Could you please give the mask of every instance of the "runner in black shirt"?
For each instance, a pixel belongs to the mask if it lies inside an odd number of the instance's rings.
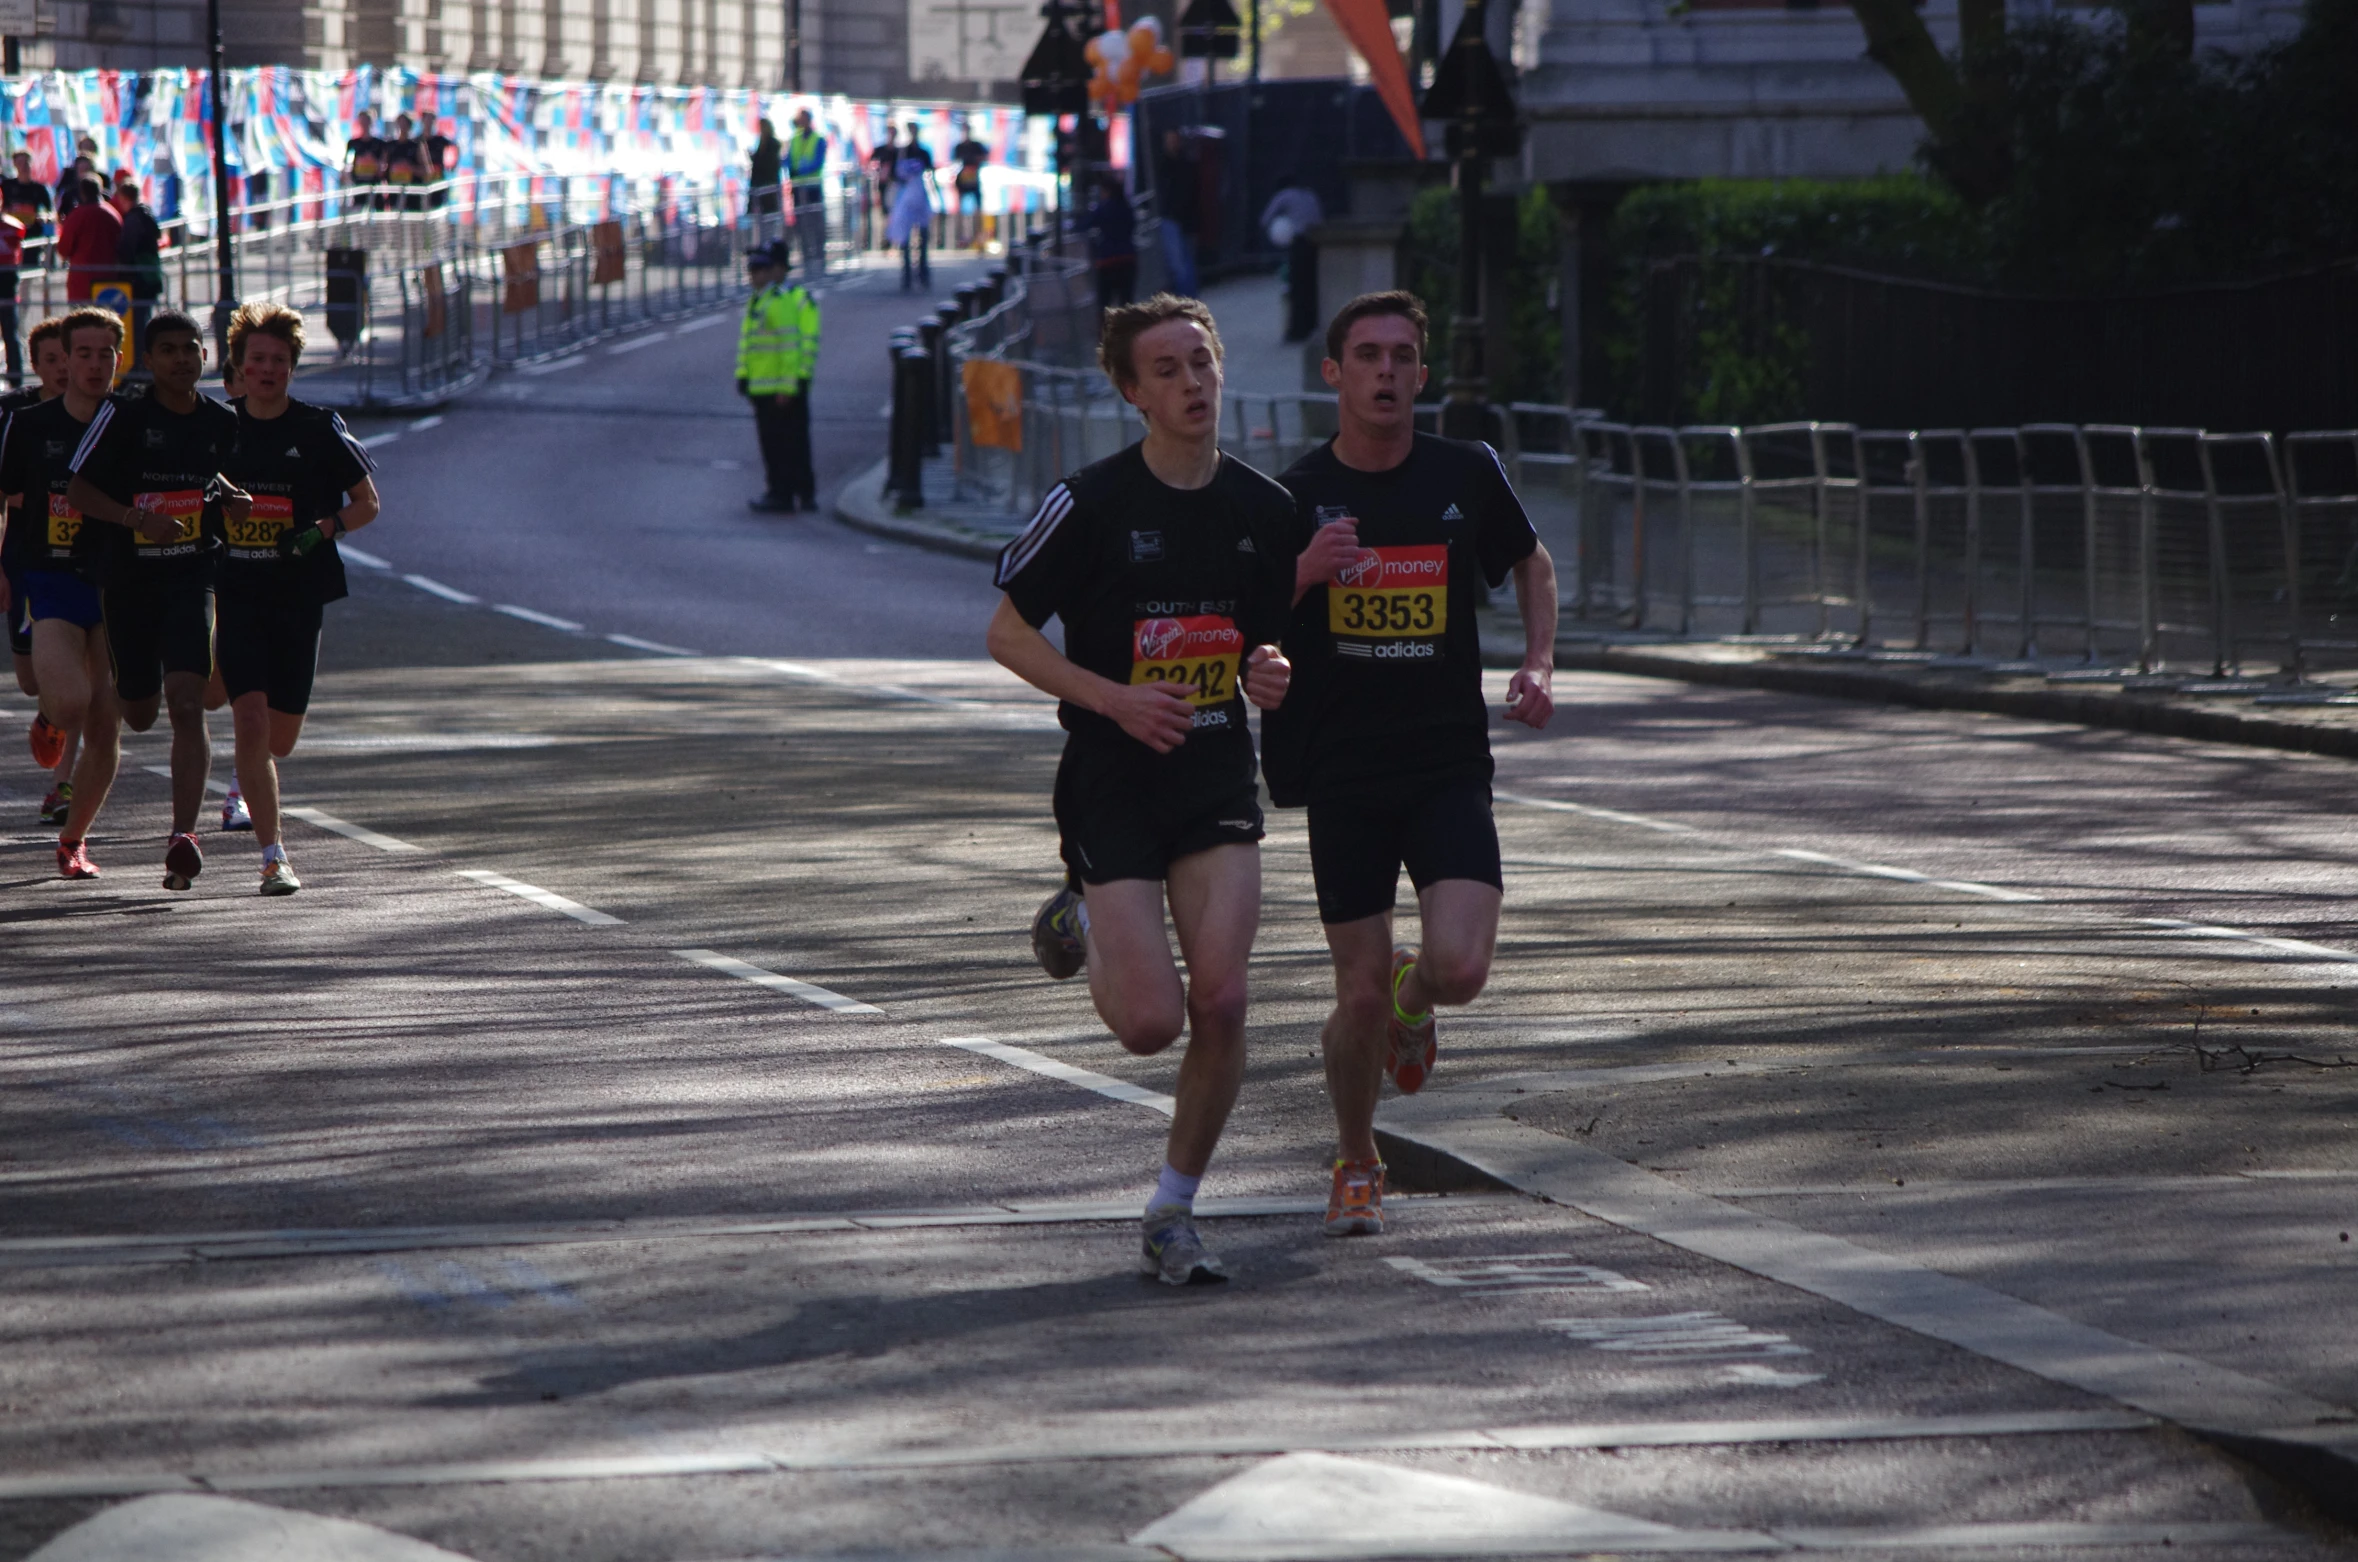
[[[280,305],[245,305],[234,314],[228,332],[229,355],[245,392],[235,403],[238,433],[224,472],[251,499],[250,513],[229,523],[219,578],[219,663],[234,725],[236,772],[263,855],[261,894],[285,896],[301,888],[281,845],[277,759],[293,752],[308,708],[325,604],[348,595],[335,540],[375,519],[379,507],[370,461],[334,412],[293,400],[287,392],[305,339],[300,315]]]
[[[236,435],[236,414],[195,390],[206,359],[201,328],[185,313],[159,310],[147,323],[141,347],[155,380],[148,395],[105,403],[73,458],[68,502],[86,518],[78,541],[96,562],[123,719],[136,732],[151,728],[161,703],[170,709],[173,829],[167,845],[164,888],[185,891],[203,866],[194,830],[211,762],[203,699],[213,663],[214,577],[225,521],[245,518],[247,498],[220,478]]]
[[[1281,479],[1294,497],[1297,606],[1284,645],[1300,670],[1287,705],[1264,722],[1272,798],[1283,806],[1307,805],[1314,883],[1336,971],[1337,1004],[1322,1037],[1342,1150],[1333,1177],[1326,1229],[1336,1235],[1381,1232],[1383,1173],[1371,1126],[1385,1075],[1405,1094],[1420,1090],[1436,1059],[1434,1006],[1468,1004],[1485,985],[1497,938],[1503,882],[1489,787],[1493,771],[1475,613],[1483,589],[1513,576],[1525,631],[1524,661],[1509,683],[1506,719],[1541,728],[1550,718],[1556,604],[1554,568],[1490,447],[1414,433],[1413,398],[1424,383],[1425,312],[1412,294],[1364,294],[1340,310],[1328,330],[1324,377],[1338,392],[1339,435],[1295,464]],[[1418,893],[1422,949],[1392,948],[1392,912],[1403,863]]]
[[[1144,1219],[1144,1268],[1172,1286],[1226,1278],[1193,1229],[1192,1202],[1243,1080],[1246,962],[1259,917],[1261,817],[1245,703],[1268,709],[1284,697],[1289,666],[1268,641],[1282,627],[1291,597],[1290,506],[1282,489],[1219,452],[1220,343],[1208,308],[1164,295],[1106,314],[1099,359],[1125,398],[1145,416],[1144,441],[1052,488],[1030,525],[1001,554],[997,580],[1006,593],[988,632],[993,657],[1058,700],[1068,738],[1053,797],[1069,884],[1043,907],[1033,938],[1052,975],[1068,976],[1085,960],[1098,1013],[1128,1051],[1150,1056],[1189,1031],[1165,1163]],[[1188,969],[1184,990],[1164,931],[1165,891]],[[1063,654],[1039,632],[1052,616],[1064,622]]]
[[[32,603],[20,577],[20,559],[46,530],[46,511],[37,519],[20,493],[8,496],[7,532],[0,540],[0,564],[8,584],[10,641],[20,691],[38,700],[39,684],[33,658]],[[62,315],[40,322],[27,337],[27,350],[36,382],[0,397],[0,432],[5,430],[7,418],[61,396],[66,388],[67,364]],[[41,802],[39,817],[44,825],[64,824],[73,794],[73,777],[82,747],[79,731],[61,731],[37,711],[28,736],[35,762],[52,773],[52,786]]]
[[[44,721],[61,749],[79,741],[80,753],[61,791],[66,806],[60,818],[43,820],[63,825],[57,856],[62,878],[96,878],[84,842],[119,768],[119,715],[98,595],[78,540],[83,517],[69,503],[70,460],[110,393],[119,359],[121,319],[109,310],[84,307],[36,328],[36,362],[53,341],[66,369],[62,394],[11,415],[0,441],[0,491],[22,501],[26,544],[25,592],[33,622],[34,653]]]

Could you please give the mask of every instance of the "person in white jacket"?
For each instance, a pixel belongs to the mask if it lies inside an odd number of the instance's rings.
[[[902,251],[902,291],[930,286],[929,242],[931,225],[936,208],[933,186],[933,159],[919,137],[915,122],[905,126],[908,138],[893,169],[897,188],[889,220],[888,240]]]

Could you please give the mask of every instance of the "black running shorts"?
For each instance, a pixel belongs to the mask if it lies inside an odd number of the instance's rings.
[[[1396,901],[1399,870],[1405,865],[1418,892],[1443,879],[1475,880],[1503,889],[1501,860],[1489,782],[1480,776],[1461,776],[1392,787],[1374,794],[1309,803],[1308,824],[1313,875],[1321,921],[1330,924],[1352,922],[1391,911]]]
[[[1248,770],[1243,778],[1207,788],[1197,776],[1159,781],[1126,755],[1108,755],[1095,743],[1069,741],[1056,776],[1052,804],[1069,879],[1081,885],[1136,879],[1162,881],[1175,860],[1218,846],[1257,843],[1265,833],[1257,786]]]
[[[250,692],[264,691],[269,710],[292,715],[306,713],[314,681],[323,616],[322,606],[314,600],[276,590],[222,589],[218,600],[218,657],[226,694],[233,701]]]
[[[109,646],[114,662],[117,693],[125,703],[137,703],[159,695],[166,674],[180,672],[209,678],[213,664],[214,592],[209,580],[171,580],[160,582],[135,582],[105,587],[101,594]]]
[[[12,571],[6,577],[10,595],[10,604],[7,612],[8,634],[11,651],[17,655],[31,655],[32,645],[29,606],[19,573]]]

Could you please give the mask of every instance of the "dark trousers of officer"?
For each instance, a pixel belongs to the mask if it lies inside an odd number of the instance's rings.
[[[794,190],[795,233],[805,281],[816,280],[825,275],[826,251],[826,219],[823,189],[813,186],[796,186]]]
[[[18,302],[12,292],[4,299],[0,299],[0,340],[4,340],[7,382],[14,387],[23,384],[24,369],[23,351],[19,336]]]
[[[815,507],[815,479],[812,467],[808,384],[795,393],[752,397],[769,498],[792,502],[804,507]]]

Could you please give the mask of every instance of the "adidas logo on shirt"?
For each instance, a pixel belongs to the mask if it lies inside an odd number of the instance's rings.
[[[1239,538],[1237,551],[1244,553],[1258,553],[1251,536]]]
[[[298,448],[290,446],[285,453],[286,457],[294,459],[300,459],[300,452]]]
[[[1439,518],[1443,521],[1459,521],[1464,519],[1463,515],[1458,506],[1453,501],[1447,507]]]

